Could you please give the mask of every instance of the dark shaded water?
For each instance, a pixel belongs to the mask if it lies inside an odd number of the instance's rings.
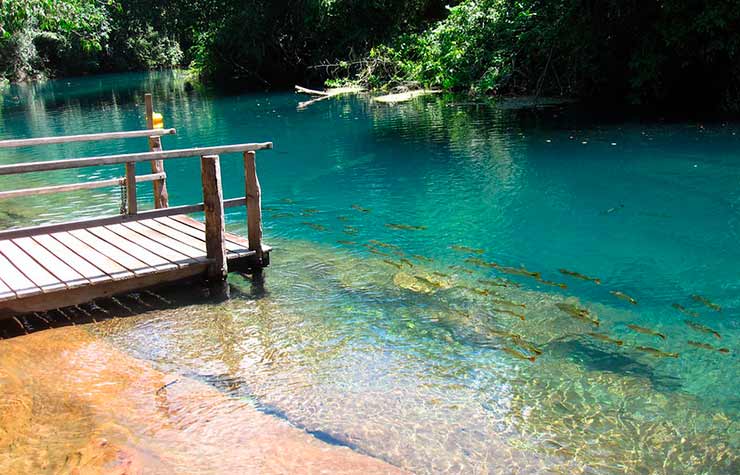
[[[254,299],[247,283],[235,277],[232,284],[246,292],[228,303],[144,310],[144,315],[89,325],[88,330],[164,370],[194,377],[284,418],[314,434],[417,472],[485,473],[501,471],[587,473],[729,473],[738,470],[738,315],[740,311],[740,124],[650,123],[585,118],[565,107],[524,108],[518,103],[474,104],[456,97],[435,97],[389,107],[362,96],[326,100],[299,111],[294,94],[216,95],[185,91],[176,73],[95,77],[12,88],[1,96],[0,139],[142,128],[143,92],[154,91],[156,107],[179,135],[163,139],[166,148],[273,140],[276,149],[258,154],[267,241],[276,247],[263,298]],[[0,221],[7,225],[117,212],[120,190],[103,190],[16,203],[0,203]],[[1,163],[143,150],[145,143],[69,145],[2,152]],[[168,183],[173,205],[200,201],[198,160],[167,161]],[[37,184],[119,176],[122,170],[109,167],[23,177]],[[225,195],[243,195],[240,157],[223,156]],[[588,310],[599,326],[571,317],[557,305],[565,302]],[[601,285],[560,274],[561,267],[600,279]],[[244,215],[237,212],[228,217],[233,228],[243,230]],[[696,331],[686,320],[712,328],[721,338]],[[690,296],[701,295],[722,307],[716,312]],[[637,332],[629,324],[664,333],[665,339]],[[725,353],[689,345],[688,340],[729,350]],[[542,276],[538,279],[517,275],[520,265]],[[678,354],[678,358],[655,356],[643,347]],[[621,346],[592,336],[595,331],[622,341]],[[617,290],[637,300],[636,306],[609,293]],[[142,204],[152,201],[149,187],[141,185]],[[3,189],[30,185],[3,179]],[[673,303],[699,314],[694,318],[678,311]]]

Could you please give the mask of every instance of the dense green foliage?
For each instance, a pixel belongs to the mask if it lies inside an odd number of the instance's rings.
[[[0,76],[19,80],[47,75],[67,75],[110,70],[147,69],[178,66],[183,56],[178,41],[168,33],[166,11],[175,11],[165,2],[153,2],[129,0],[0,0]]]
[[[102,6],[93,0],[2,0],[0,11],[0,72],[4,76],[19,79],[33,76],[47,67],[46,62],[51,60],[64,71],[90,67],[89,61],[94,61],[107,37],[110,27],[105,10]]]
[[[670,102],[683,108],[698,105],[718,106],[737,110],[740,104],[740,9],[736,0],[565,0],[553,1],[531,0],[468,0],[450,10],[449,16],[421,34],[403,35],[394,42],[373,48],[359,78],[372,85],[416,82],[426,86],[491,93],[540,94],[595,97],[634,103],[666,104]]]
[[[626,103],[671,105],[686,109],[697,105],[740,111],[740,9],[736,0],[499,0],[159,0],[0,0],[0,77],[21,79],[47,73],[53,75],[189,66],[208,81],[236,82],[243,87],[278,88],[298,82],[314,84],[329,80],[356,80],[373,87],[412,86],[417,85],[486,94],[518,94],[559,95],[605,99]]]

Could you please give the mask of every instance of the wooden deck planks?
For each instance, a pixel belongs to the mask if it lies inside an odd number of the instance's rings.
[[[108,275],[102,270],[83,258],[72,250],[50,235],[41,235],[31,238],[68,265],[91,283],[99,282],[108,278]],[[91,259],[95,262],[95,257]]]
[[[88,230],[73,230],[68,233],[94,249],[99,251],[119,265],[132,272],[136,275],[142,275],[154,272],[154,269],[141,261],[122,251],[118,248],[99,238]]]
[[[205,251],[193,247],[186,243],[178,239],[171,229],[166,228],[161,231],[147,226],[140,222],[133,222],[122,225],[133,231],[175,251],[192,259],[206,261]]]
[[[19,238],[12,241],[15,244],[38,263],[46,270],[55,277],[68,288],[89,284],[88,280],[63,261],[32,239],[28,238]]]
[[[204,273],[210,261],[206,256],[205,229],[204,223],[183,215],[172,218],[147,219],[135,222],[92,227],[85,229],[0,240],[0,303],[0,309],[26,309],[53,308],[61,302],[89,300],[116,291],[139,288],[157,281],[165,282]],[[248,249],[248,242],[240,237],[226,232],[227,259],[231,260],[252,256],[256,253]]]
[[[13,290],[13,294],[17,297],[22,297],[30,294],[41,293],[42,291],[22,273],[15,268],[1,253],[0,256],[0,278],[5,286]]]
[[[163,218],[163,220],[169,220],[169,224],[184,232],[189,233],[194,236],[205,236],[205,224],[197,220],[184,216],[175,216],[173,217]],[[235,254],[240,256],[245,255],[250,255],[254,252],[248,249],[248,242],[245,240],[237,241],[236,236],[230,233],[226,233],[226,240],[225,244],[228,254]]]
[[[60,232],[48,236],[53,240],[55,240],[69,249],[84,261],[93,265],[99,269],[112,279],[115,280],[133,277],[134,274],[116,261],[105,255],[68,232]],[[76,267],[81,270],[84,267]],[[39,239],[40,235],[34,238]]]
[[[66,286],[21,249],[14,242],[5,240],[0,242],[0,251],[15,267],[19,271],[44,292],[58,290]]]
[[[204,240],[182,232],[168,225],[160,223],[158,218],[157,219],[143,221],[138,223],[149,228],[165,234],[193,248],[198,250],[198,252],[204,256],[206,255],[206,248]]]
[[[94,227],[87,230],[99,238],[116,247],[123,252],[127,253],[144,263],[155,270],[175,269],[177,266],[163,258],[149,251],[145,248],[146,244],[128,240],[119,236],[108,228],[108,226],[102,227]]]
[[[0,278],[0,301],[4,300],[5,299],[10,298],[15,296],[15,294]]]
[[[105,226],[106,230],[110,231],[127,240],[145,249],[165,262],[169,262],[181,268],[188,264],[195,262],[195,260],[188,256],[172,249],[126,226],[120,225]]]

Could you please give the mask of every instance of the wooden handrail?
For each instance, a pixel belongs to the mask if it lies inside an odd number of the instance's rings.
[[[43,195],[55,193],[75,191],[87,189],[94,189],[124,185],[126,181],[126,177],[120,177],[111,179],[88,182],[30,188],[5,191],[0,191],[0,200],[30,196]],[[156,173],[136,176],[136,183],[159,181],[166,179],[166,175],[163,171],[162,173]]]
[[[176,134],[176,129],[172,128],[166,129],[154,129],[133,131],[102,133],[88,134],[53,137],[46,137],[23,139],[18,139],[4,140],[0,141],[0,148],[8,148],[28,146],[45,145],[76,142],[94,141],[123,139],[145,137],[157,137]]]
[[[153,183],[153,191],[155,208],[165,208],[169,206],[169,198],[166,183],[166,179]],[[146,124],[148,129],[154,129],[154,119],[153,98],[151,93],[145,93],[145,102]],[[148,138],[149,152],[158,152],[163,150],[160,136],[151,136]],[[154,160],[150,163],[152,173],[164,173],[164,164],[162,160]]]
[[[204,211],[204,203],[199,204],[179,206],[141,211],[136,214],[124,214],[99,218],[91,218],[61,223],[48,224],[0,231],[0,240],[14,239],[36,235],[63,232],[97,226],[104,226],[157,218],[200,212]],[[247,205],[246,197],[242,197],[223,200],[223,209]]]
[[[205,155],[216,155],[241,152],[251,152],[273,148],[272,141],[263,143],[254,143],[209,147],[203,147],[153,152],[146,152],[61,160],[21,163],[0,166],[0,175],[8,175],[66,169],[80,168],[94,166],[141,162],[153,160],[162,160],[180,158],[199,157]]]

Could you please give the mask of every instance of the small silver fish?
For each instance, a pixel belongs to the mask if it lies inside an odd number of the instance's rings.
[[[610,290],[609,293],[620,299],[628,302],[633,305],[637,305],[637,300],[632,297],[620,291]]]
[[[722,308],[718,305],[712,302],[705,297],[698,295],[692,295],[691,298],[695,301],[700,303],[715,311],[720,312],[722,311]]]
[[[661,350],[649,347],[637,346],[636,349],[640,351],[648,353],[655,357],[660,357],[667,358],[665,357],[674,358],[678,358],[679,354],[677,353],[665,352]]]

